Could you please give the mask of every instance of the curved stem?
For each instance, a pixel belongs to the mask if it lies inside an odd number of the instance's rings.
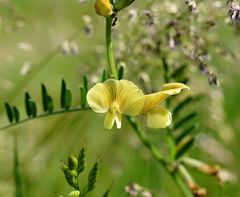
[[[113,16],[109,16],[111,17],[106,17],[106,39],[105,37],[106,41],[106,53],[107,57],[108,65],[110,76],[116,79],[118,79],[118,76],[114,60],[113,52],[112,47],[112,32],[111,30],[112,26]]]
[[[147,136],[138,125],[131,117],[127,116],[126,117],[127,120],[134,130],[143,144],[151,153],[155,160],[157,160],[161,165],[166,166],[167,166],[167,164],[164,160],[162,156],[158,150],[149,140]]]
[[[127,120],[134,130],[143,144],[150,152],[155,160],[164,167],[165,170],[169,173],[184,195],[184,196],[189,197],[193,197],[192,193],[189,190],[182,180],[177,174],[176,171],[172,172],[168,169],[168,165],[167,163],[162,156],[162,155],[158,149],[150,142],[147,136],[144,132],[139,126],[131,117],[127,116],[126,117]]]
[[[62,109],[55,111],[51,113],[46,113],[40,114],[35,117],[31,117],[31,118],[28,117],[19,121],[20,122],[13,123],[0,128],[0,131],[3,130],[10,128],[14,126],[22,124],[31,120],[33,120],[46,117],[56,115],[67,113],[69,113],[83,111],[89,110],[91,108],[87,108],[75,107],[76,108],[71,108],[67,110],[66,109]]]

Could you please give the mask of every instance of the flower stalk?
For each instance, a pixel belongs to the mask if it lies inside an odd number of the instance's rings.
[[[118,79],[117,69],[116,68],[113,54],[112,45],[112,22],[114,18],[113,16],[109,16],[111,17],[106,17],[106,39],[106,52],[108,64],[108,68],[110,75],[111,78]]]

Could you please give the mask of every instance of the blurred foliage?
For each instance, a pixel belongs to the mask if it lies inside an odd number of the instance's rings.
[[[202,173],[189,169],[196,181],[208,190],[209,196],[240,196],[238,184],[240,157],[239,147],[240,141],[239,126],[240,109],[238,99],[240,95],[239,67],[240,41],[238,24],[231,22],[233,8],[222,1],[199,0],[195,6],[181,1],[137,1],[129,8],[120,13],[113,32],[115,53],[118,65],[125,67],[125,77],[134,81],[147,93],[160,89],[160,84],[174,80],[187,83],[191,88],[191,92],[168,101],[167,105],[172,108],[174,124],[171,128],[157,132],[149,129],[147,134],[159,149],[166,150],[169,129],[177,144],[185,137],[184,133],[191,134],[196,141],[189,153],[191,157],[210,163],[218,163],[235,175],[232,183],[226,183],[223,187],[219,187],[218,183]],[[55,109],[60,109],[61,80],[64,78],[72,92],[72,106],[79,106],[80,97],[78,84],[85,89],[83,81],[85,74],[89,76],[89,87],[105,78],[101,71],[106,64],[104,46],[104,19],[96,15],[93,8],[94,1],[73,0],[71,1],[21,0],[0,1],[0,81],[1,125],[6,125],[8,121],[5,114],[5,101],[14,106],[18,106],[19,112],[24,112],[24,91],[30,92],[39,110],[42,102],[41,83],[47,87],[47,95],[51,95]],[[67,194],[71,188],[65,184],[64,175],[60,172],[59,161],[80,150],[86,142],[89,150],[86,158],[90,163],[94,163],[97,155],[101,154],[103,160],[100,164],[99,186],[87,196],[98,196],[106,191],[110,183],[114,181],[110,196],[128,196],[123,189],[132,182],[136,182],[148,189],[156,196],[176,196],[177,191],[181,195],[171,179],[164,170],[160,168],[141,144],[125,120],[121,131],[107,131],[102,128],[102,116],[89,112],[72,113],[35,120],[0,132],[0,196],[13,196],[15,192],[13,169],[14,165],[12,138],[18,132],[18,156],[24,196],[54,196],[58,193]],[[173,156],[180,157],[187,147],[179,145]],[[181,125],[183,118],[190,118],[189,124]],[[88,180],[88,173],[82,172],[83,180]],[[190,138],[187,144],[193,141]],[[170,154],[166,151],[165,156]]]

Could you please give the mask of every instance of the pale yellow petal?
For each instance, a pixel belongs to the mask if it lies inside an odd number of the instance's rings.
[[[106,113],[104,121],[104,128],[109,129],[111,129],[113,127],[114,121],[115,118],[113,113],[110,111]]]
[[[113,14],[113,10],[112,6],[110,2],[110,0],[96,0],[95,5],[95,9],[97,14],[103,16],[109,16]]]
[[[175,95],[180,93],[182,89],[189,89],[187,90],[191,89],[186,85],[181,83],[169,83],[164,85],[162,90],[160,91],[169,95]]]
[[[119,130],[121,127],[121,123],[122,119],[121,114],[117,112],[114,119],[115,119],[116,125]]]
[[[116,121],[116,125],[119,130],[121,127],[121,120],[122,122],[121,114],[117,112],[116,113],[111,111],[108,111],[105,116],[104,123],[104,127],[108,129],[111,129]]]
[[[119,112],[122,113],[132,116],[135,116],[139,114],[143,107],[144,103],[144,95],[142,91],[136,85],[130,81],[126,80],[120,80],[118,83],[117,93],[116,98],[116,104]]]
[[[162,102],[169,96],[171,95],[175,95],[180,93],[182,89],[189,89],[189,87],[184,84],[180,83],[167,83],[169,84],[165,84],[163,88],[160,92],[153,93],[151,94],[145,95],[145,103],[142,111],[141,112],[141,113],[145,113],[154,108]]]
[[[161,107],[157,107],[151,110],[147,113],[147,123],[148,127],[153,128],[165,128],[171,124],[172,120],[172,116],[170,112],[165,109]]]
[[[114,100],[115,100],[117,88],[117,80],[116,80],[111,79],[107,80],[103,83],[99,83],[94,86],[88,91],[87,96],[87,101],[92,110],[98,113],[106,113],[111,107]]]
[[[103,83],[98,83],[88,91],[87,96],[87,101],[89,105],[92,109],[94,111],[98,113],[104,113],[108,111],[110,107],[111,99],[111,95],[110,95],[108,90],[105,85],[101,84]]]

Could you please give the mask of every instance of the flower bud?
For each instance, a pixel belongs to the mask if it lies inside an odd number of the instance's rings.
[[[77,158],[71,155],[70,157],[69,155],[68,162],[68,166],[70,170],[74,170],[77,169],[78,165],[78,161]]]
[[[110,0],[96,0],[95,5],[95,9],[97,14],[103,16],[108,17],[106,16],[111,16],[113,13],[113,8],[111,2],[110,4]]]
[[[78,190],[75,190],[71,192],[66,196],[69,197],[79,197],[80,193]]]
[[[133,3],[135,0],[117,0],[114,4],[114,8],[116,11],[120,11],[120,10],[124,9]]]

